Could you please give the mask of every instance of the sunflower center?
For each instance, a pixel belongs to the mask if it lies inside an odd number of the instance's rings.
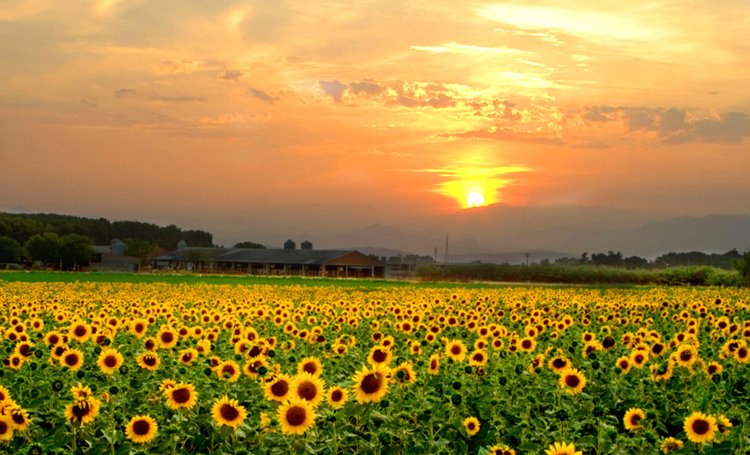
[[[635,426],[639,425],[639,421],[643,418],[639,415],[638,414],[631,416],[630,420],[631,424],[631,425]]]
[[[691,351],[687,350],[684,351],[680,353],[680,358],[681,360],[686,362],[690,360],[692,358],[692,354]]]
[[[117,360],[114,356],[110,355],[110,356],[105,357],[104,362],[103,362],[106,366],[110,368],[114,368],[117,364]]]
[[[230,422],[235,420],[240,416],[239,410],[230,404],[225,403],[221,406],[219,411],[222,418],[225,420]]]
[[[709,430],[710,426],[707,420],[699,419],[693,422],[691,427],[694,433],[701,435],[706,434]]]
[[[65,363],[70,366],[73,366],[77,364],[78,362],[78,356],[74,354],[73,354],[65,357]]]
[[[248,355],[251,357],[256,357],[261,354],[262,351],[260,347],[256,346],[254,346],[248,351]]]
[[[305,409],[299,406],[292,406],[287,410],[286,415],[286,421],[292,426],[298,426],[303,424],[306,418],[307,414]]]
[[[74,334],[78,337],[82,337],[86,335],[86,328],[82,326],[77,326],[74,330]]]
[[[387,358],[387,354],[385,351],[378,349],[373,352],[373,360],[378,363],[380,363],[384,362]]]
[[[457,345],[455,345],[451,347],[451,353],[455,355],[459,355],[461,352],[461,347]]]
[[[149,356],[144,358],[144,363],[149,366],[154,366],[156,363],[156,358],[151,356]]]
[[[90,407],[89,407],[87,402],[82,402],[84,403],[79,403],[73,406],[72,411],[73,415],[79,419],[81,419],[90,413]]]
[[[331,397],[332,401],[337,402],[342,400],[343,398],[343,394],[340,390],[336,390],[332,392]]]
[[[566,367],[566,363],[563,359],[557,358],[553,360],[553,366],[556,368],[563,368],[565,365]]]
[[[172,390],[171,395],[172,393],[172,399],[177,403],[187,403],[191,397],[191,393],[189,389],[184,387],[180,387],[182,388],[177,388]]]
[[[0,434],[4,435],[5,434],[8,432],[9,428],[8,424],[3,421],[0,421]]]
[[[139,333],[143,332],[145,328],[143,324],[139,323],[135,325],[135,330],[138,334]]]
[[[522,348],[525,349],[530,349],[531,347],[531,341],[529,340],[524,340],[522,343]]]
[[[281,397],[285,396],[288,392],[289,388],[289,384],[284,380],[280,380],[271,385],[271,391],[274,396]]]
[[[316,386],[312,383],[306,381],[299,384],[297,391],[298,391],[298,396],[306,400],[311,401],[315,398],[317,394],[317,390]]]
[[[149,422],[145,420],[138,420],[133,423],[133,433],[140,436],[146,435],[149,433],[151,426]]]
[[[473,431],[476,427],[474,423],[475,422],[469,422],[467,426],[467,429],[471,431]]]
[[[166,332],[161,335],[161,340],[166,343],[169,343],[173,341],[174,337],[174,335],[170,332]]]
[[[568,387],[572,388],[576,388],[580,383],[580,378],[577,377],[579,376],[573,375],[567,375],[565,379],[565,383]]]
[[[304,371],[311,374],[311,375],[315,375],[317,372],[317,368],[315,364],[311,362],[310,362],[303,364],[303,371]]]
[[[374,373],[370,373],[363,378],[360,387],[361,390],[368,394],[373,394],[379,391],[381,387],[382,383],[382,379],[379,375]]]
[[[20,425],[24,423],[25,421],[25,419],[23,415],[19,413],[16,413],[12,415],[12,420],[18,425]]]

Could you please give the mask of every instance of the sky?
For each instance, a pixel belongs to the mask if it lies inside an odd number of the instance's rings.
[[[593,1],[343,1],[27,0],[3,0],[0,9],[0,210],[63,213],[170,224],[213,231],[219,241],[251,240],[276,231],[323,233],[380,223],[422,226],[479,206],[608,207],[658,217],[719,213],[750,214],[750,4],[747,0]]]

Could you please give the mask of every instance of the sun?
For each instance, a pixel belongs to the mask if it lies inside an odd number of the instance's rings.
[[[485,205],[485,198],[480,192],[473,191],[468,194],[466,198],[466,203],[468,208],[476,207],[480,207]]]

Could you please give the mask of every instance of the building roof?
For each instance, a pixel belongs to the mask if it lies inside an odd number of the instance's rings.
[[[224,248],[203,248],[189,247],[154,258],[155,261],[171,261],[188,262],[200,257],[202,261],[238,263],[292,264],[303,265],[316,265],[334,263],[344,265],[378,266],[383,264],[378,260],[355,250],[338,250],[276,249]]]

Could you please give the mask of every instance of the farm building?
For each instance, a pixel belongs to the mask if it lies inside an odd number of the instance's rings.
[[[152,266],[156,269],[178,269],[225,273],[240,273],[258,275],[324,276],[333,277],[385,277],[385,265],[380,260],[355,250],[313,250],[311,242],[301,242],[302,249],[296,249],[296,244],[289,239],[282,249],[218,248],[192,247],[181,245],[177,250],[152,259]]]

